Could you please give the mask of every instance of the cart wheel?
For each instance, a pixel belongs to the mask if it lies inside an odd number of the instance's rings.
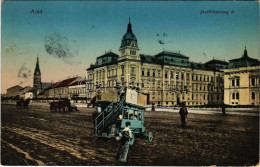
[[[152,137],[152,132],[149,132],[148,137],[148,141],[151,142],[152,142],[153,136]]]

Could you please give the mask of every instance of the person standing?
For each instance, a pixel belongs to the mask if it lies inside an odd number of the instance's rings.
[[[185,127],[186,125],[187,118],[188,112],[187,108],[185,107],[185,103],[182,103],[182,106],[179,112],[181,120],[182,127]]]
[[[93,124],[95,127],[95,119],[99,116],[102,111],[101,106],[99,103],[95,111],[92,112],[92,118]]]
[[[152,107],[151,111],[155,111],[155,103],[153,101],[152,106]]]
[[[222,107],[222,115],[225,116],[226,116],[225,108],[226,108],[225,104],[223,102]]]
[[[122,130],[123,131],[119,133],[119,137],[115,138],[118,140],[122,139],[121,140],[121,142],[118,150],[117,155],[116,161],[119,162],[127,162],[127,158],[129,147],[131,144],[131,140],[133,140],[133,136],[132,132],[130,128],[131,123],[130,122],[126,122],[125,125],[126,127]]]

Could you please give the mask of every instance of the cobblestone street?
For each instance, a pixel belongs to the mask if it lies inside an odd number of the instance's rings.
[[[179,116],[177,112],[151,112],[147,111],[145,114],[145,124],[146,130],[152,132],[154,137],[152,144],[142,139],[136,139],[134,145],[130,147],[129,154],[129,161],[126,165],[155,165],[159,166],[164,165],[171,165],[175,166],[180,165],[234,165],[245,166],[258,164],[259,160],[259,116],[241,115],[237,115],[229,114],[224,117],[220,113],[212,114],[200,114],[190,113],[188,116],[188,124],[185,129],[181,128]],[[114,139],[98,139],[93,136],[93,126],[91,113],[94,109],[80,108],[80,111],[69,113],[51,113],[48,106],[29,105],[29,109],[16,109],[15,105],[11,104],[2,104],[1,109],[2,114],[1,129],[1,164],[4,165],[123,165],[125,164],[116,164],[115,160],[119,142]]]

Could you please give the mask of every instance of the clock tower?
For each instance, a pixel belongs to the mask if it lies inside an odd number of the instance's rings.
[[[127,58],[128,59],[132,59],[139,60],[139,48],[137,43],[137,39],[135,35],[132,30],[132,25],[129,17],[129,22],[128,24],[127,31],[124,35],[122,39],[120,49],[119,47],[120,55],[119,59],[123,59]]]

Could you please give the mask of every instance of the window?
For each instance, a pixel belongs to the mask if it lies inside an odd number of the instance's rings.
[[[155,71],[153,71],[153,77],[155,77]]]
[[[184,75],[185,74],[181,73],[181,79],[184,79]]]
[[[158,81],[158,88],[160,88],[160,81]]]
[[[132,50],[130,50],[130,55],[136,55],[136,51]]]
[[[122,71],[121,75],[124,76],[124,66],[121,66],[121,73]]]
[[[232,80],[232,86],[235,86],[235,80]]]
[[[134,119],[134,115],[133,110],[129,110],[129,119],[132,120]]]
[[[147,74],[147,76],[150,76],[150,71],[148,69]]]
[[[128,119],[128,110],[126,109],[124,109],[123,119],[124,117],[124,119]]]
[[[144,69],[142,69],[142,76],[144,76]]]
[[[179,73],[176,73],[176,79],[179,79]]]
[[[142,120],[142,112],[138,112],[138,120]]]
[[[203,98],[205,101],[205,95],[204,93]]]
[[[186,77],[189,81],[189,73],[186,73]]]
[[[239,93],[236,93],[236,99],[239,99]]]
[[[235,99],[235,93],[232,94],[232,99]]]
[[[255,85],[255,78],[251,78],[251,83],[254,87]]]
[[[160,77],[160,71],[158,71],[158,77]]]
[[[131,67],[131,75],[134,75],[134,67]]]
[[[194,80],[194,75],[192,75],[192,80]]]
[[[138,118],[138,111],[136,109],[134,112],[134,118],[132,119],[137,120]]]
[[[165,78],[169,77],[168,76],[168,71],[165,71]]]
[[[251,97],[252,100],[256,99],[255,98],[255,92],[252,92]]]
[[[236,82],[237,86],[239,86],[239,79],[237,79]]]
[[[170,78],[173,78],[173,72],[170,72]]]

